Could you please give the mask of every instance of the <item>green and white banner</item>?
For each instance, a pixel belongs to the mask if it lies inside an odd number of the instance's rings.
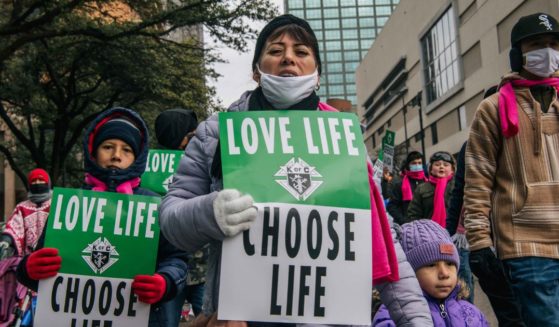
[[[268,111],[252,112],[220,113],[219,120],[224,188],[233,188],[252,195],[258,208],[258,217],[249,230],[223,242],[218,319],[237,320],[366,325],[370,323],[372,276],[371,220],[369,190],[366,163],[366,153],[359,125],[355,115],[347,113],[311,111]]]
[[[155,197],[91,191],[76,189],[54,188],[51,208],[47,224],[45,246],[57,248],[62,259],[62,265],[58,274],[54,277],[39,281],[39,285],[35,326],[83,327],[88,326],[112,327],[131,326],[148,326],[150,305],[138,301],[131,289],[131,283],[136,274],[154,274],[159,236],[158,213],[159,198]]]
[[[381,179],[382,181],[384,167],[388,167],[389,171],[393,171],[394,145],[395,136],[395,132],[387,130],[382,140],[382,147],[377,160],[375,161],[374,168],[374,172],[373,179],[377,185],[378,188],[381,189]]]
[[[178,168],[181,159],[184,154],[184,151],[174,150],[149,150],[145,173],[141,176],[141,187],[151,190],[161,195],[165,195],[168,190],[168,186],[171,182],[174,174]]]

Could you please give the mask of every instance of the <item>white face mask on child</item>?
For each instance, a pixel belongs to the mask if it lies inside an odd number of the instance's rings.
[[[550,77],[559,67],[559,51],[547,47],[527,52],[523,55],[525,62],[523,68],[529,72],[540,77],[545,78]]]
[[[284,77],[267,74],[262,72],[258,66],[257,67],[260,74],[260,85],[262,88],[263,93],[266,98],[275,109],[285,109],[301,101],[310,95],[314,90],[318,82],[318,69],[309,75],[288,77]]]

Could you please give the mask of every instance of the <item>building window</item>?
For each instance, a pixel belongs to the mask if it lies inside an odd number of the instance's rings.
[[[313,30],[321,30],[322,28],[322,20],[308,20],[309,25],[311,26]],[[299,17],[303,17],[303,15],[300,15],[292,14]],[[291,11],[291,13],[293,12],[295,11]]]
[[[311,9],[306,11],[306,18],[321,18],[321,10],[319,9]]]
[[[374,15],[374,12],[373,7],[364,7],[360,6],[359,9],[359,16],[369,16],[369,17]]]
[[[339,19],[325,19],[324,22],[324,27],[327,28],[338,29],[340,28]]]
[[[342,63],[328,63],[326,67],[327,67],[327,71],[328,73],[341,72],[343,71],[343,67]]]
[[[330,88],[330,93],[335,94],[344,94],[344,85],[330,85],[329,90]]]
[[[343,83],[343,74],[328,74],[328,82],[331,84]]]
[[[355,72],[355,70],[359,64],[359,62],[346,62],[345,65],[345,70],[349,72]]]
[[[432,144],[433,145],[437,144],[438,143],[438,139],[437,128],[436,123],[433,123],[431,126]]]
[[[304,18],[305,16],[304,10],[302,10],[296,9],[298,10],[293,9],[291,11],[290,9],[290,14],[294,15],[295,16],[300,18]]]
[[[376,14],[379,15],[390,15],[392,11],[390,6],[376,6]]]
[[[458,111],[459,125],[459,129],[462,130],[466,129],[467,127],[467,122],[466,109],[464,105],[459,107]]]
[[[359,49],[359,41],[357,40],[345,40],[344,43],[344,48],[347,50],[355,50]]]
[[[357,15],[356,12],[356,8],[354,7],[348,7],[346,8],[342,8],[341,11],[342,17],[353,17]]]
[[[456,26],[452,8],[451,6],[433,26],[421,40],[423,55],[423,64],[427,97],[427,103],[430,103],[446,94],[451,89],[459,83],[460,75],[459,77],[456,35]]]
[[[323,6],[326,7],[337,7],[338,5],[338,0],[323,0]]]
[[[342,56],[341,52],[337,51],[333,52],[326,52],[326,57],[328,61],[329,62],[336,61],[340,61],[342,60]]]
[[[338,9],[336,8],[333,8],[329,9],[324,9],[324,17],[327,18],[332,18],[339,17]]]
[[[343,28],[356,28],[357,26],[357,20],[353,19],[342,19],[342,24]]]
[[[375,26],[374,19],[375,18],[360,18],[359,21],[360,27],[373,27]]]
[[[326,44],[326,49],[329,51],[341,50],[341,45],[340,41],[327,41]]]
[[[306,0],[306,4],[307,8],[316,8],[321,6],[321,0]]]
[[[364,28],[360,29],[361,38],[375,38],[376,36],[376,30],[373,28]]]
[[[331,40],[336,39],[340,39],[340,30],[327,30],[326,32],[325,30],[325,35],[326,39]]]
[[[303,0],[291,0],[289,3],[290,10],[292,8],[303,8]]]
[[[342,31],[344,32],[343,33],[344,39],[357,39],[358,37],[358,31],[355,29],[346,29]]]

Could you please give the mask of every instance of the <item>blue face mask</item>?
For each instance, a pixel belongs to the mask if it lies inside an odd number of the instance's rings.
[[[411,172],[416,172],[423,171],[423,167],[422,164],[417,164],[413,165],[409,165],[409,168]]]

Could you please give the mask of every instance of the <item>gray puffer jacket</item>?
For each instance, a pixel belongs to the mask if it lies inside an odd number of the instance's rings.
[[[160,207],[160,223],[162,232],[169,241],[179,248],[189,252],[194,252],[206,244],[210,245],[203,312],[210,314],[217,310],[218,299],[221,250],[221,243],[225,236],[216,223],[212,203],[223,186],[221,178],[216,177],[211,174],[214,156],[218,144],[219,132],[217,114],[214,114],[198,126],[195,137],[189,142],[169,190]],[[428,306],[423,296],[413,270],[407,261],[396,237],[394,237],[395,246],[398,257],[400,281],[392,283],[388,283],[378,286],[383,302],[389,309],[392,319],[400,326],[433,326]],[[248,101],[251,91],[244,93],[241,98],[229,107],[228,112],[247,111]]]

